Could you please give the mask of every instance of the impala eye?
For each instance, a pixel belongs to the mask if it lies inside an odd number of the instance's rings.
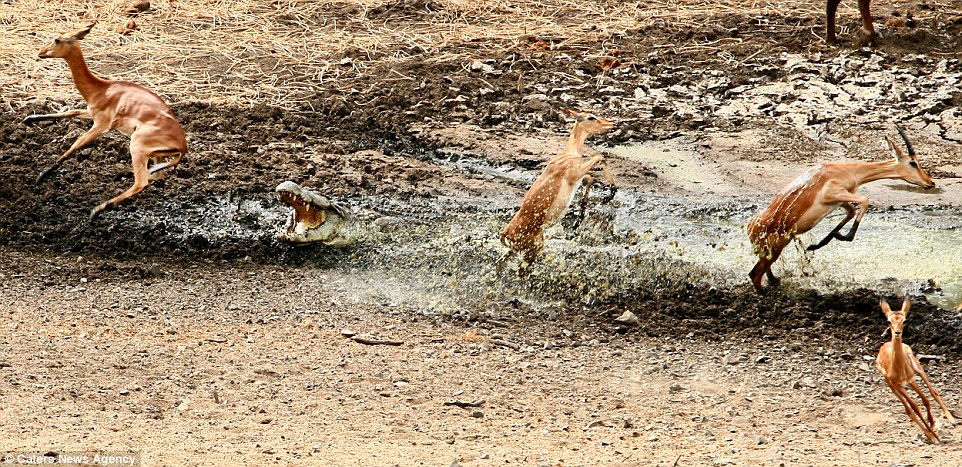
[[[54,41],[55,44],[60,44],[62,42],[61,39],[57,38]]]
[[[595,116],[591,115],[587,117],[587,120],[592,121],[594,121],[598,119]]]
[[[914,168],[918,168],[919,166],[919,164],[915,161],[910,161],[909,164],[910,167]]]

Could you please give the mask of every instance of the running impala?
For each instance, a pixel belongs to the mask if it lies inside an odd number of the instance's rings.
[[[89,144],[106,131],[116,129],[130,137],[129,149],[131,153],[134,183],[129,189],[93,208],[90,214],[91,221],[104,211],[115,207],[123,201],[137,194],[149,185],[152,175],[160,170],[177,165],[187,152],[187,144],[184,132],[168,105],[157,95],[144,87],[127,81],[105,80],[94,75],[85,62],[80,43],[96,23],[84,28],[60,35],[48,46],[40,50],[39,58],[63,58],[69,66],[75,85],[87,104],[87,108],[72,110],[56,114],[32,115],[25,118],[22,123],[31,124],[39,121],[78,118],[93,119],[93,126],[76,140],[69,149],[37,177],[38,183],[51,175],[63,161],[78,150]],[[148,160],[152,160],[156,163],[148,169]]]
[[[892,310],[884,299],[880,301],[880,306],[889,323],[891,334],[891,340],[880,347],[876,362],[876,368],[883,376],[887,384],[902,404],[909,418],[919,426],[930,442],[939,443],[939,439],[934,418],[932,414],[930,402],[923,393],[914,377],[920,377],[950,423],[955,423],[956,419],[944,403],[939,393],[929,380],[920,362],[909,345],[902,342],[903,327],[911,304],[907,296],[900,310]],[[918,404],[909,396],[906,385],[919,395],[925,407],[927,416],[923,417]]]
[[[810,252],[821,248],[834,239],[851,242],[868,207],[868,198],[855,192],[861,185],[881,179],[901,179],[926,189],[936,186],[919,164],[912,144],[901,127],[897,125],[897,129],[906,145],[908,154],[904,154],[887,136],[886,141],[894,156],[892,160],[880,162],[828,162],[813,167],[799,176],[780,191],[768,207],[750,219],[747,225],[748,234],[756,254],[759,259],[749,274],[756,291],[761,292],[763,277],[767,276],[771,285],[775,285],[778,281],[771,271],[772,264],[777,260],[785,246],[798,236],[812,229],[829,213],[840,207],[846,211],[846,217],[820,242],[807,248]],[[854,221],[848,234],[841,234],[839,230],[854,217]]]
[[[587,200],[588,192],[593,180],[588,173],[596,166],[603,163],[603,156],[597,155],[587,160],[583,160],[584,144],[588,136],[606,133],[615,126],[612,122],[597,117],[593,114],[566,110],[566,114],[575,118],[576,122],[566,145],[560,154],[550,162],[536,180],[523,199],[518,211],[499,236],[501,243],[510,249],[496,261],[499,270],[505,261],[516,254],[520,254],[523,259],[518,271],[522,276],[528,265],[532,264],[544,248],[544,231],[559,221],[569,207],[577,189],[584,182],[583,202]],[[605,165],[603,167],[608,184],[614,182]],[[582,216],[586,204],[582,203]]]

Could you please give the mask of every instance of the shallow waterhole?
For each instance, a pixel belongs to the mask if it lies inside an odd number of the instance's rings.
[[[296,251],[323,251],[345,267],[364,267],[409,273],[391,280],[419,284],[410,299],[421,304],[439,300],[424,296],[423,290],[450,290],[452,296],[444,300],[453,307],[464,301],[517,294],[543,306],[574,296],[585,303],[608,300],[641,287],[658,287],[675,282],[729,289],[748,286],[748,272],[755,262],[743,225],[768,200],[730,195],[653,195],[631,187],[622,187],[610,204],[594,206],[576,230],[572,211],[560,225],[550,230],[546,252],[528,280],[495,278],[493,262],[504,252],[497,235],[517,207],[506,200],[475,199],[463,194],[448,194],[440,200],[415,198],[405,201],[386,195],[340,200],[358,212],[358,227],[348,233],[358,239],[354,247],[335,249],[308,246]],[[884,294],[925,294],[932,303],[948,310],[962,301],[962,218],[955,208],[925,210],[901,208],[868,212],[853,243],[834,241],[816,252],[805,252],[803,247],[820,239],[840,220],[841,210],[785,250],[773,271],[792,287],[809,288],[825,293],[865,288]],[[273,237],[289,217],[289,208],[276,201],[271,193],[228,195],[205,203],[168,209],[163,217],[144,211],[117,213],[145,225],[163,222],[172,227],[167,233],[184,238],[200,236],[223,243]],[[507,184],[529,184],[538,172],[495,166],[469,155],[440,154],[434,161],[468,174]],[[697,168],[692,155],[681,155],[673,168],[694,174]],[[665,147],[644,148],[651,158],[664,158]],[[457,292],[466,287],[478,292],[471,298]]]

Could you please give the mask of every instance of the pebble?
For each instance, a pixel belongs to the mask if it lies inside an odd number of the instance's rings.
[[[632,326],[638,324],[639,320],[635,314],[630,311],[626,310],[625,312],[618,317],[613,320],[618,323]]]

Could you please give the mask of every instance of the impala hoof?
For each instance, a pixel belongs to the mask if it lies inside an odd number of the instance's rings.
[[[36,179],[36,183],[39,183],[43,181],[51,175],[57,168],[58,167],[54,165],[49,167],[39,174]]]
[[[92,222],[98,217],[105,211],[110,209],[110,206],[107,202],[98,206],[91,210],[89,217],[89,221]]]

